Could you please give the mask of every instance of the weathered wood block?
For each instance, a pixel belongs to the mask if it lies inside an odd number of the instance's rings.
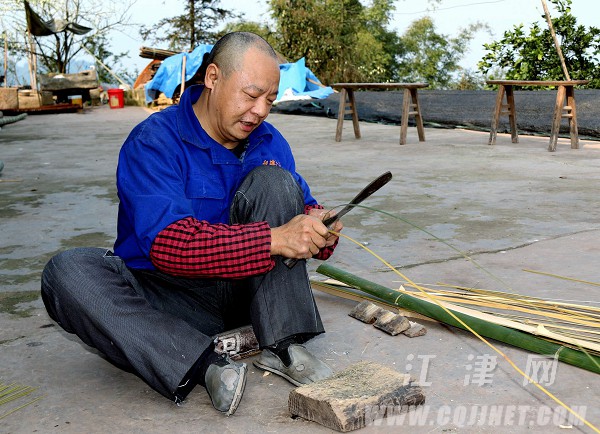
[[[0,88],[0,110],[13,110],[18,109],[18,90],[15,88]]]
[[[54,103],[51,92],[45,91],[20,90],[18,93],[18,109],[34,109],[43,106],[55,104]]]
[[[90,89],[97,88],[99,84],[96,70],[87,70],[76,73],[58,73],[40,74],[39,79],[40,87],[42,90],[53,91],[73,89]]]
[[[356,305],[350,312],[348,315],[365,323],[370,324],[374,323],[380,315],[384,314],[386,311],[382,308],[366,300]]]
[[[388,311],[384,311],[384,313],[378,317],[374,324],[375,327],[380,329],[393,336],[394,336],[407,330],[410,328],[410,321],[405,317],[400,314],[395,314]]]
[[[412,380],[408,374],[401,374],[387,367],[371,362],[361,362],[355,364],[327,379],[314,383],[296,388],[290,392],[288,403],[291,414],[320,424],[326,427],[342,432],[346,432],[362,428],[378,420],[389,416],[398,414],[425,402],[425,396],[421,388]]]
[[[410,321],[410,328],[404,331],[403,334],[411,338],[425,335],[427,333],[427,329],[422,325],[418,323]]]

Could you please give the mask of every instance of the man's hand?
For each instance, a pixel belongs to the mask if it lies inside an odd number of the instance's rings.
[[[318,219],[322,221],[328,218],[336,215],[336,211],[328,211],[324,209],[314,209],[314,208],[309,211],[309,215],[317,217]],[[328,233],[326,241],[326,247],[330,247],[335,243],[338,238],[338,236],[331,233]],[[334,232],[340,232],[343,228],[343,224],[340,219],[333,223],[329,229]]]
[[[308,215],[302,214],[295,217],[287,223],[281,226],[271,229],[271,255],[279,255],[290,258],[303,259],[308,259],[318,253],[320,249],[334,244],[337,236],[329,233],[328,228],[323,225],[322,219],[328,217],[327,210],[312,209]],[[331,229],[337,232],[344,227],[338,220]]]

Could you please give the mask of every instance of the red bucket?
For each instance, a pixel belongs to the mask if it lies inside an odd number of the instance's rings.
[[[124,91],[121,89],[108,89],[107,91],[108,95],[109,105],[111,109],[125,108],[124,107]]]

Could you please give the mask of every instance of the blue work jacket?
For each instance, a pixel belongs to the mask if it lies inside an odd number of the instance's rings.
[[[151,246],[157,234],[172,223],[189,216],[212,223],[229,223],[229,210],[236,190],[245,176],[254,168],[260,165],[277,165],[291,172],[300,185],[304,193],[305,204],[312,205],[316,203],[305,180],[296,172],[295,162],[289,144],[273,126],[265,121],[251,133],[245,153],[239,158],[232,152],[211,138],[203,129],[192,108],[203,90],[203,86],[192,86],[185,91],[179,103],[149,117],[134,128],[126,140],[120,152],[117,173],[117,184],[119,203],[117,238],[114,248],[115,254],[121,257],[130,268],[154,269],[149,257]]]

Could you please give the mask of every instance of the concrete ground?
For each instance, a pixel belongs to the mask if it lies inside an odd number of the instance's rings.
[[[408,145],[398,146],[399,127],[361,123],[363,139],[353,139],[351,124],[346,121],[342,143],[334,142],[335,119],[275,114],[269,118],[289,140],[296,155],[298,170],[308,181],[320,203],[331,207],[348,202],[365,184],[387,169],[395,179],[364,203],[403,218],[411,224],[361,208],[346,216],[344,233],[373,249],[414,281],[432,285],[439,282],[582,302],[598,307],[600,296],[596,286],[522,271],[532,269],[600,283],[600,212],[597,206],[600,183],[600,150],[597,143],[582,141],[580,150],[571,150],[568,140],[561,139],[556,153],[547,152],[547,138],[521,136],[519,144],[512,144],[506,135],[500,135],[494,148],[487,145],[488,134],[463,130],[426,129],[426,142],[418,143],[415,128],[409,129]],[[117,204],[114,175],[118,149],[129,131],[149,113],[135,106],[116,111],[103,106],[77,114],[31,116],[0,131],[0,158],[5,164],[0,183],[0,384],[16,383],[38,388],[32,395],[0,407],[0,416],[37,397],[41,399],[0,419],[1,433],[64,433],[331,432],[316,423],[290,417],[286,401],[293,385],[251,367],[245,396],[236,414],[227,418],[214,411],[204,390],[198,386],[180,408],[156,393],[135,376],[120,371],[52,323],[38,297],[40,271],[48,259],[58,251],[75,246],[111,247],[114,240]],[[338,371],[361,360],[371,360],[412,375],[422,383],[427,403],[420,412],[370,425],[361,432],[387,432],[393,429],[418,433],[441,432],[497,432],[526,433],[593,432],[579,421],[566,418],[559,405],[523,379],[504,359],[467,332],[425,321],[429,333],[419,338],[392,337],[347,316],[355,302],[314,291],[327,332],[307,345]],[[600,376],[562,362],[537,377],[552,394],[600,427]],[[355,244],[343,239],[330,263],[339,268],[392,288],[399,285],[400,278]],[[529,353],[508,345],[496,345],[522,369],[526,369]],[[435,237],[468,254],[479,264],[479,268]],[[318,263],[310,263],[309,272],[316,280],[325,278],[315,272]]]

